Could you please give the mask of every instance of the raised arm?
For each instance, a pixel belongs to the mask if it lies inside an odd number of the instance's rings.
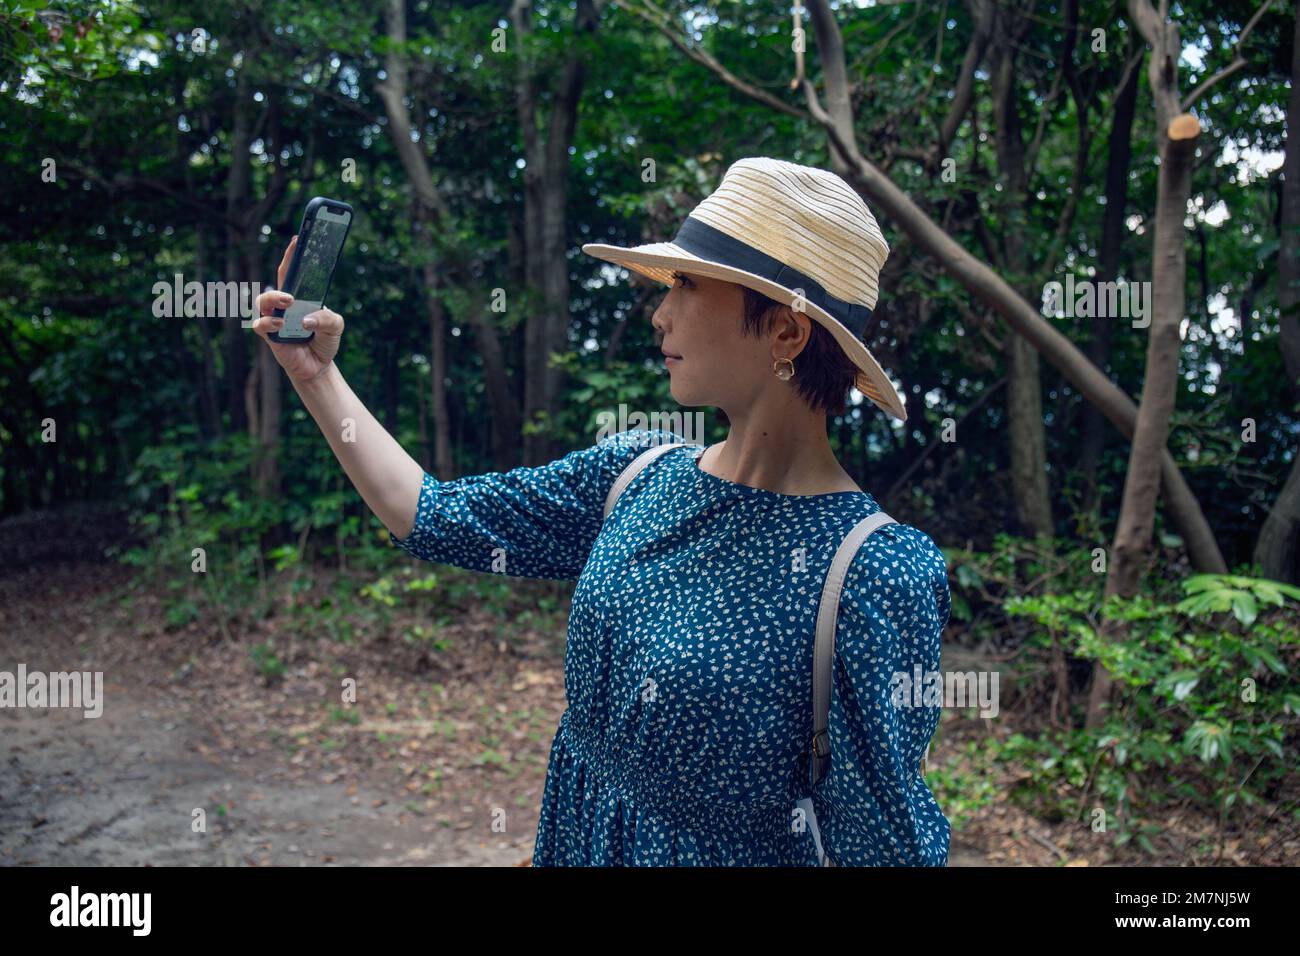
[[[375,418],[350,388],[332,361],[317,378],[293,384],[304,405],[315,420],[343,468],[365,502],[391,533],[400,538],[410,534],[414,526],[417,506],[425,471]]]
[[[315,333],[309,343],[287,344],[270,340],[267,333],[281,330],[284,320],[271,314],[277,308],[286,308],[292,301],[292,296],[274,289],[261,293],[257,299],[258,317],[251,327],[273,353],[364,501],[391,532],[404,535],[411,531],[424,473],[422,468],[376,420],[348,386],[333,360],[339,350],[344,324],[342,316],[325,307],[303,318],[303,327]],[[296,235],[287,246],[278,269],[277,284],[283,286],[296,243]]]

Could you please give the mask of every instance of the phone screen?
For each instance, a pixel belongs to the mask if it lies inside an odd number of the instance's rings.
[[[285,321],[278,334],[279,339],[310,339],[312,332],[302,327],[302,319],[322,306],[350,224],[351,213],[345,209],[335,212],[327,208],[319,208],[307,228],[306,236],[300,240],[301,248],[295,251],[296,263],[293,276],[286,289],[294,298],[294,302],[282,313]]]
[[[286,290],[296,298],[314,302],[323,302],[337,260],[340,254],[348,226],[348,216],[347,212],[335,213],[322,209],[316,213],[300,257],[293,289]]]

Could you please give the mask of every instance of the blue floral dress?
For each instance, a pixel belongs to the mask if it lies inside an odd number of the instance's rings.
[[[951,598],[944,558],[929,536],[909,524],[888,524],[868,537],[846,574],[837,627],[830,716],[831,768],[810,794],[806,753],[812,725],[811,688],[815,621],[823,580],[843,535],[880,506],[864,491],[794,496],[734,483],[699,469],[700,445],[674,448],[647,466],[625,490],[607,520],[601,520],[606,496],[621,470],[652,444],[677,440],[670,432],[638,430],[612,435],[544,466],[440,481],[425,473],[414,528],[407,538],[390,541],[421,559],[518,577],[576,580],[567,635],[565,682],[567,705],[551,748],[533,860],[533,866],[812,866],[818,863],[813,831],[796,801],[810,796],[822,845],[835,865],[945,866],[951,829],[918,768],[940,716],[940,706],[899,706],[891,693],[892,675],[936,672]]]

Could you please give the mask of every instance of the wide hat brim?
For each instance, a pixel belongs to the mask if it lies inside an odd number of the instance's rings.
[[[581,246],[584,253],[629,269],[667,286],[675,284],[671,273],[680,271],[736,283],[755,290],[782,304],[793,305],[799,296],[794,290],[748,271],[700,257],[670,241],[629,247],[590,243]],[[901,422],[907,419],[904,401],[879,364],[857,335],[820,306],[804,297],[801,303],[802,311],[825,327],[859,370],[854,382],[855,387],[877,406]]]

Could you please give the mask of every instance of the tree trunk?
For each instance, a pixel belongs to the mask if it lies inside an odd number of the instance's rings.
[[[549,422],[558,411],[564,376],[562,370],[551,366],[550,353],[568,351],[569,295],[566,210],[570,147],[574,139],[578,104],[586,75],[581,44],[574,43],[560,72],[548,111],[549,127],[544,143],[538,129],[539,98],[535,82],[537,71],[526,50],[531,31],[532,0],[514,0],[510,14],[516,40],[516,108],[524,146],[525,274],[528,289],[541,295],[541,303],[530,307],[524,323],[524,422],[546,421],[542,429],[524,436],[524,464],[535,465],[550,461],[554,451],[554,431]],[[603,0],[576,0],[575,35],[595,32]]]
[[[284,376],[271,350],[263,343],[257,343],[255,365],[258,370],[255,397],[258,407],[256,428],[249,426],[256,449],[254,464],[253,487],[257,496],[265,500],[278,500],[282,494],[279,456],[281,440]],[[257,282],[266,274],[273,275],[278,258],[272,263],[263,262],[263,256],[275,256],[275,250],[264,249],[257,239],[264,219],[284,195],[288,178],[285,168],[277,159],[273,168],[272,179],[264,196],[237,212],[245,253],[241,260],[243,267],[238,278],[250,283]],[[281,101],[276,89],[266,89],[267,151],[277,157],[285,142],[281,122]],[[251,168],[246,150],[238,155],[238,164],[246,173]],[[237,315],[232,321],[242,337],[250,334],[241,326],[241,318]]]
[[[411,139],[412,125],[405,103],[407,91],[408,65],[402,51],[407,37],[404,0],[388,0],[385,10],[385,24],[391,50],[385,61],[387,78],[376,85],[376,90],[384,104],[387,117],[390,140],[404,168],[417,200],[416,246],[420,253],[426,287],[431,291],[437,287],[438,268],[429,231],[439,222],[451,221],[450,211],[434,183],[429,166],[419,146]],[[498,466],[509,468],[516,459],[521,431],[517,404],[510,392],[500,340],[494,325],[481,311],[487,300],[474,296],[471,289],[469,320],[475,331],[475,344],[483,361],[494,444]],[[448,476],[455,470],[450,449],[437,451],[439,470],[445,457]],[[458,275],[468,288],[473,282],[469,269],[462,269]]]
[[[486,288],[470,285],[467,310],[462,318],[473,327],[483,368],[485,390],[489,406],[493,411],[490,433],[493,459],[498,470],[507,470],[519,464],[520,437],[522,426],[520,406],[512,393],[504,351],[487,306],[489,292]]]
[[[1293,403],[1300,402],[1300,145],[1295,141],[1300,130],[1300,16],[1296,16],[1291,87],[1287,118],[1287,139],[1280,216],[1280,242],[1278,254],[1278,298],[1280,317],[1280,344],[1289,387],[1286,393]],[[1293,460],[1291,470],[1263,525],[1253,556],[1265,577],[1300,584],[1300,569],[1297,565],[1300,554],[1300,454],[1299,450]]]
[[[1054,529],[1047,478],[1046,443],[1039,356],[1034,347],[1013,329],[1007,333],[1004,344],[1007,382],[1006,403],[1011,466],[1012,495],[1020,532],[1032,537],[1053,535]],[[996,150],[1004,188],[1001,200],[1004,226],[1003,241],[1005,267],[1022,286],[1021,292],[1030,302],[1037,298],[1025,285],[1032,269],[1025,248],[1025,221],[1022,212],[1026,204],[1027,178],[1016,85],[1014,47],[1025,35],[1023,16],[1010,8],[999,11],[991,74]]]
[[[417,399],[419,455],[418,460],[424,470],[431,474],[436,474],[436,467],[432,460],[432,452],[430,444],[429,415],[423,388],[416,388]]]
[[[283,390],[283,376],[278,363],[269,348],[263,347],[257,351],[257,372],[258,428],[253,434],[257,447],[256,467],[254,479],[254,489],[258,497],[268,500],[279,499],[281,492],[279,453],[281,442],[281,417]]]
[[[282,494],[279,454],[281,443],[283,392],[283,373],[271,350],[262,343],[258,343],[255,360],[256,372],[253,393],[257,407],[256,420],[250,420],[250,433],[255,445],[253,487],[257,496],[265,500],[277,500]],[[263,273],[258,247],[255,242],[245,264],[244,276],[255,277]]]
[[[1153,302],[1141,403],[1129,458],[1121,509],[1107,575],[1106,594],[1135,595],[1152,542],[1156,501],[1160,484],[1160,453],[1165,450],[1179,383],[1177,375],[1181,342],[1178,329],[1184,316],[1185,244],[1184,220],[1191,179],[1191,161],[1200,127],[1194,118],[1184,113],[1168,128],[1161,158],[1153,258]]]
[[[220,438],[223,433],[216,368],[215,352],[213,346],[211,327],[205,310],[200,310],[197,322],[197,328],[201,357],[202,379],[200,390],[201,415],[205,425],[204,432],[205,438]],[[206,225],[200,222],[197,231],[196,279],[201,282],[208,281],[208,263]]]
[[[247,61],[238,68],[231,124],[230,168],[227,179],[226,202],[227,219],[224,281],[236,281],[243,278],[241,267],[247,253],[247,238],[241,225],[249,200],[251,169],[249,155],[252,104],[248,74],[249,66]],[[240,316],[226,316],[223,322],[225,365],[224,369],[227,403],[233,431],[239,431],[247,427],[244,398],[248,369],[246,358],[246,339]]]
[[[1131,597],[1137,592],[1149,556],[1161,476],[1161,455],[1167,453],[1169,427],[1179,386],[1180,325],[1184,317],[1186,268],[1186,233],[1184,222],[1191,185],[1192,161],[1201,127],[1196,118],[1181,111],[1176,64],[1181,51],[1176,24],[1166,21],[1144,0],[1130,0],[1130,15],[1152,47],[1147,76],[1156,106],[1160,163],[1153,249],[1152,299],[1142,397],[1132,443],[1119,518],[1110,558],[1104,594]],[[1112,681],[1108,672],[1095,662],[1086,722],[1088,728],[1099,728],[1105,717]],[[1115,621],[1102,623],[1103,639],[1116,632]]]
[[[1105,185],[1106,208],[1104,212],[1099,254],[1098,281],[1112,283],[1119,275],[1124,235],[1124,222],[1127,204],[1132,131],[1140,71],[1132,69],[1118,92],[1108,143],[1108,158]],[[1102,417],[1092,403],[1084,403],[1080,424],[1081,437],[1078,466],[1083,486],[1081,511],[1092,511],[1099,506],[1098,472],[1105,447],[1106,434]],[[1110,360],[1113,317],[1097,315],[1090,319],[1090,334],[1085,353],[1098,370],[1106,371]]]
[[[398,416],[400,376],[398,366],[398,350],[394,337],[396,333],[396,322],[389,322],[381,346],[381,362],[384,403],[383,411],[385,428],[393,435],[397,434],[399,426]]]
[[[430,397],[434,431],[434,473],[440,480],[451,480],[457,476],[450,438],[451,427],[446,384],[447,372],[446,321],[444,304],[437,295],[438,277],[432,262],[426,262],[423,267],[423,285],[430,334],[431,376]]]

